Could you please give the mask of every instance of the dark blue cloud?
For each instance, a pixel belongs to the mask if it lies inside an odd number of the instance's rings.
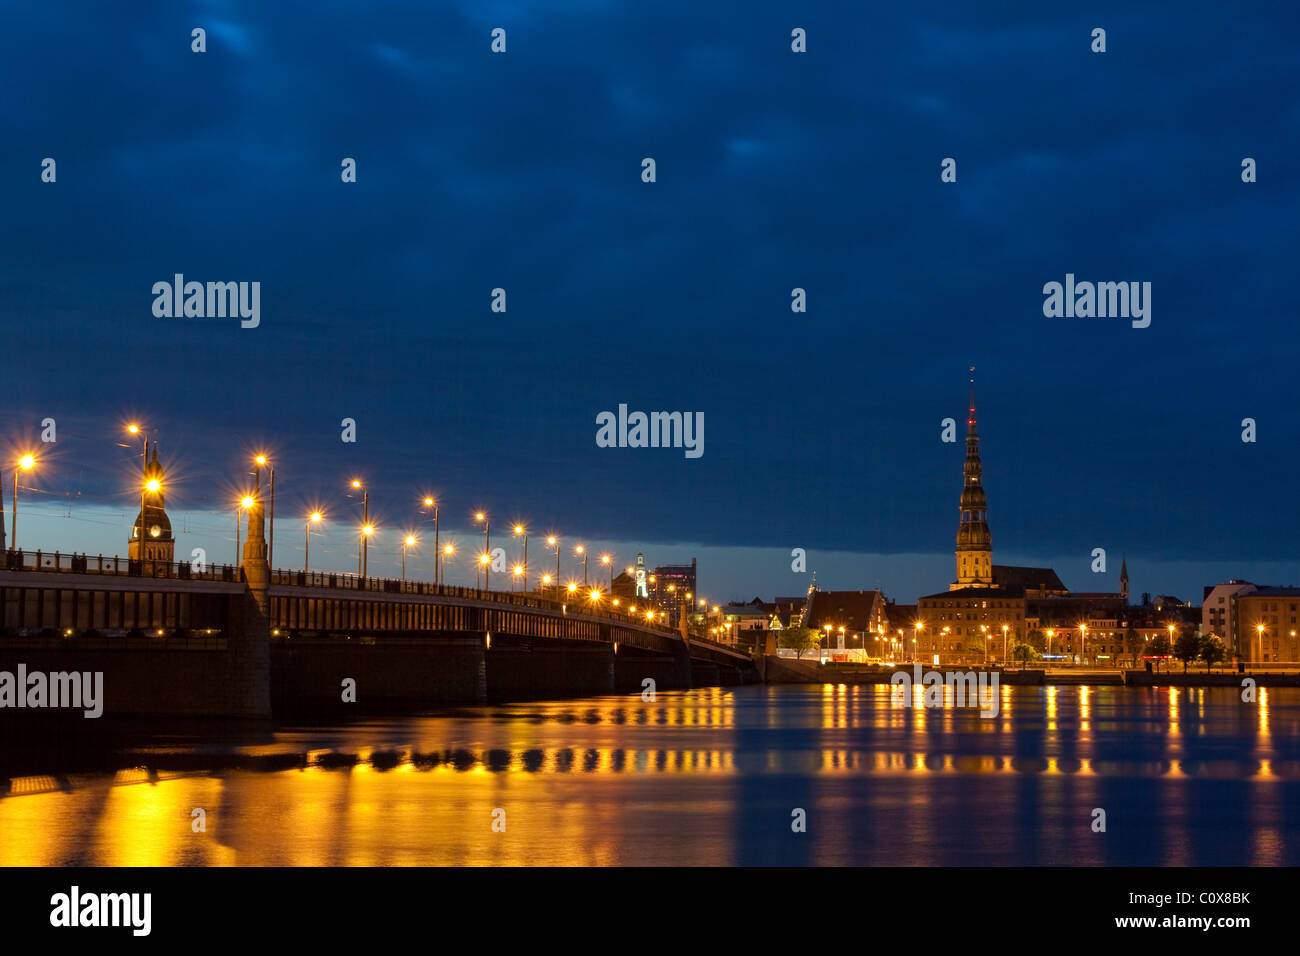
[[[263,441],[278,449],[285,485],[326,496],[359,470],[391,501],[431,485],[464,512],[480,506],[610,538],[891,552],[947,550],[955,532],[961,447],[939,443],[939,420],[962,415],[967,365],[976,365],[994,546],[1023,554],[1085,553],[1096,545],[1164,559],[1291,560],[1297,533],[1293,262],[1298,242],[1296,13],[1263,6],[1105,4],[1064,12],[1029,4],[914,4],[881,9],[760,3],[337,4],[308,10],[254,2],[60,8],[6,2],[0,53],[7,108],[0,115],[0,305],[8,363],[0,425],[16,442],[50,414],[63,425],[59,481],[109,500],[121,483],[111,431],[128,411],[157,424],[187,471],[192,506],[219,503],[246,448]],[[193,279],[261,281],[263,326],[152,317],[150,287],[178,271]],[[595,448],[595,415],[618,406],[705,411],[706,455]],[[1153,282],[1153,325],[1137,331],[1121,320],[1043,318],[1041,286],[1064,276]],[[789,52],[791,27],[808,29],[810,53]],[[958,159],[958,184],[939,183],[939,160]],[[489,30],[507,28],[509,53],[490,54]],[[58,184],[38,182],[42,157],[58,159]],[[1259,183],[1240,183],[1241,157],[1259,160]],[[191,27],[208,29],[208,54],[189,52]],[[358,159],[359,183],[339,183],[342,157]],[[808,289],[810,312],[790,314],[792,287]],[[361,442],[339,442],[342,417],[357,419]],[[1256,417],[1261,441],[1242,444],[1239,421]],[[1093,26],[1108,29],[1108,53],[1088,51]],[[505,316],[487,310],[496,286],[510,295]],[[639,181],[643,156],[657,159],[658,183]]]

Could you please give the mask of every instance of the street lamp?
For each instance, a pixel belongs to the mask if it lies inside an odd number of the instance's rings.
[[[1086,651],[1086,636],[1087,626],[1085,622],[1080,622],[1079,626],[1081,638],[1080,645],[1079,661],[1081,665],[1085,663]]]
[[[1256,625],[1257,635],[1257,653],[1255,657],[1255,661],[1262,661],[1262,635],[1265,629],[1265,625],[1261,623]]]
[[[1003,653],[1001,661],[1004,668],[1007,661],[1007,645],[1008,625],[1003,623],[1002,627],[1004,642]]]
[[[485,552],[483,557],[479,563],[483,565],[484,575],[484,590],[490,590],[490,520],[484,512],[477,512],[474,520],[483,522],[485,527]]]
[[[311,525],[320,523],[324,516],[318,511],[313,511],[309,515],[305,524],[304,551],[304,573],[309,572],[309,543],[310,529]]]
[[[526,579],[524,579],[524,570],[523,566],[518,564],[514,566],[513,571],[515,582],[522,580],[524,580],[525,589],[526,591]],[[512,591],[514,587],[514,582],[512,582]]]
[[[368,569],[368,538],[364,532],[359,538],[358,569],[358,576],[365,577]],[[363,527],[369,527],[368,504],[368,489],[363,489],[362,481],[354,478],[351,482],[351,488],[363,491]]]
[[[486,574],[490,569],[490,556],[485,553],[480,555],[479,562],[479,566],[486,576]],[[478,583],[478,576],[476,572],[476,587]]]
[[[527,551],[528,535],[527,530],[522,524],[516,524],[513,530],[514,536],[522,536],[523,540],[523,560],[522,569],[524,588],[525,592],[527,589]]]
[[[609,588],[611,595],[613,592],[613,567],[611,555],[605,553],[601,558],[602,563],[608,567],[609,573]]]
[[[274,528],[275,506],[275,471],[274,466],[270,466],[269,509],[269,531],[268,554],[268,565],[274,569]],[[268,457],[264,454],[257,454],[255,458],[255,463],[259,468],[268,464]]]
[[[407,534],[403,540],[402,553],[402,580],[405,584],[406,576],[406,552],[408,547],[414,547],[417,542],[416,536],[412,534]]]
[[[19,458],[14,473],[13,509],[11,519],[11,547],[17,552],[16,529],[16,518],[18,507],[18,475],[20,470],[30,472],[36,467],[36,457],[30,453],[26,453]],[[143,509],[140,522],[143,526]]]
[[[434,508],[435,536],[435,584],[441,584],[441,557],[442,553],[440,545],[440,540],[439,513],[440,507],[433,497],[427,496],[422,500],[426,509],[430,507]]]
[[[560,551],[557,537],[551,534],[547,539],[547,544],[555,549],[556,565],[554,580],[558,584],[560,577]]]
[[[576,553],[582,555],[584,571],[583,586],[586,587],[588,583],[587,566],[587,554],[583,545],[578,545],[576,548]]]
[[[445,581],[445,567],[444,563],[446,558],[454,555],[454,545],[450,543],[444,546],[438,557],[440,581]]]
[[[1049,628],[1046,633],[1047,633],[1047,653],[1049,657],[1051,654],[1051,641],[1054,635],[1054,629]]]

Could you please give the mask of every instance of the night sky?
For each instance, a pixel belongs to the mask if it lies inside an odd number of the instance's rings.
[[[231,506],[254,448],[274,453],[282,516],[322,503],[339,537],[324,553],[345,570],[357,508],[343,496],[347,478],[364,476],[385,529],[407,524],[426,490],[439,494],[449,534],[476,509],[614,549],[621,567],[643,549],[651,565],[701,558],[701,589],[720,599],[802,593],[810,576],[790,572],[790,549],[803,546],[821,585],[883,588],[903,602],[950,582],[963,446],[940,442],[941,419],[963,420],[969,366],[974,365],[995,562],[1052,564],[1074,590],[1111,590],[1124,552],[1135,589],[1199,599],[1201,586],[1232,577],[1295,584],[1299,442],[1295,291],[1300,165],[1300,14],[1268,4],[1099,4],[1062,11],[1039,3],[498,3],[156,3],[57,5],[1,2],[0,307],[5,355],[0,424],[7,509],[14,451],[39,444],[41,419],[55,418],[59,434],[21,498],[19,541],[27,548],[125,551],[134,494],[122,423],[136,417],[158,431],[169,468],[168,499],[185,556],[191,542],[233,549]],[[261,327],[244,330],[236,319],[155,318],[151,287],[178,272],[196,281],[260,281]],[[596,414],[619,407],[705,413],[705,451],[597,448]],[[1116,318],[1044,318],[1042,286],[1065,278],[1152,283],[1151,327]],[[1095,547],[1108,549],[1109,574],[1088,573]],[[207,29],[207,53],[191,53],[191,28]],[[808,313],[791,313],[792,288],[807,289]],[[792,28],[807,30],[808,53],[790,52]],[[340,182],[342,158],[356,158],[358,182]],[[507,53],[490,52],[492,28],[507,30]],[[944,157],[957,159],[957,183],[939,181]],[[357,443],[340,441],[342,418],[357,420]],[[1242,158],[1257,160],[1258,182],[1242,183]],[[1107,29],[1107,52],[1091,52],[1093,27]],[[642,158],[656,159],[657,183],[641,182]],[[57,183],[41,182],[43,158],[57,160]],[[506,289],[508,312],[490,311],[495,287]],[[1240,440],[1245,417],[1257,420],[1258,442]]]

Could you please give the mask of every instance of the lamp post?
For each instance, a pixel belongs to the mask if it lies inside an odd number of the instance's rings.
[[[16,527],[16,518],[18,507],[18,477],[20,471],[32,471],[36,464],[35,456],[27,452],[19,458],[14,472],[13,495],[12,499],[11,532],[10,539],[12,548],[17,552]],[[143,527],[143,510],[140,521]],[[142,491],[142,503],[143,501],[143,489]]]
[[[1050,656],[1051,654],[1051,642],[1054,635],[1054,629],[1049,628],[1046,633],[1047,635],[1047,655]]]
[[[358,566],[358,576],[364,577],[367,569],[368,547],[367,535],[363,532],[359,537]],[[362,482],[358,479],[352,479],[351,488],[363,491],[363,528],[369,527],[368,508],[368,489],[363,489]]]
[[[487,554],[481,554],[479,558],[479,570],[486,571],[488,566],[490,563],[490,556]],[[478,587],[480,582],[478,571],[476,571],[476,587]]]
[[[1262,660],[1262,635],[1265,629],[1265,625],[1261,623],[1256,625],[1257,637],[1257,652],[1254,659],[1258,662]],[[1171,627],[1171,634],[1172,632],[1172,625]]]
[[[424,499],[424,505],[426,509],[430,507],[434,508],[435,538],[435,585],[441,584],[441,557],[439,517],[440,506],[433,497],[427,496]]]
[[[523,560],[522,569],[524,590],[527,591],[527,546],[528,538],[527,529],[520,524],[516,524],[513,529],[514,536],[522,536],[523,540]]]
[[[1087,624],[1082,622],[1079,624],[1080,634],[1079,662],[1081,666],[1085,663],[1086,653],[1086,636]]]
[[[554,581],[558,587],[560,579],[560,550],[557,536],[552,535],[547,537],[547,544],[555,548],[556,566]]]
[[[490,520],[484,512],[477,512],[474,520],[483,522],[485,527],[485,552],[479,563],[483,566],[484,576],[484,590],[490,590]]]
[[[583,585],[585,588],[588,584],[587,563],[587,554],[583,545],[578,545],[576,548],[576,552],[582,555],[584,572]]]
[[[309,515],[305,524],[304,551],[304,573],[309,572],[309,544],[310,528],[313,523],[319,523],[322,519],[322,514],[318,511],[314,511]]]
[[[1005,667],[1007,660],[1007,645],[1008,625],[1004,624],[1002,626],[1004,642],[1003,649],[1003,653],[1001,661],[1002,665]]]
[[[375,527],[368,523],[362,526],[361,533],[363,559],[362,572],[361,577],[364,579],[368,577],[368,545],[369,537],[375,533]]]
[[[602,563],[608,567],[609,575],[609,593],[613,595],[613,566],[611,554],[604,554],[601,558]]]
[[[413,547],[417,542],[416,536],[409,534],[403,538],[402,553],[402,582],[405,583],[406,579],[406,552],[408,547]]]
[[[269,531],[268,554],[268,565],[274,569],[274,529],[275,507],[275,471],[274,466],[270,466],[269,509]],[[265,454],[258,454],[255,458],[255,462],[260,467],[268,464],[268,459]]]
[[[445,558],[454,555],[454,545],[450,543],[444,546],[438,557],[439,570],[438,568],[440,584],[445,578]]]
[[[987,634],[988,629],[986,625],[981,625],[980,628],[983,639],[982,641],[984,653],[984,662],[986,666],[988,662],[988,642],[989,638]]]

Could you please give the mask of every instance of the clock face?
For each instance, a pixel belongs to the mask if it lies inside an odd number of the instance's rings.
[[[150,528],[150,532],[151,536],[155,537],[159,537],[161,533],[161,529],[159,525],[155,525]]]

